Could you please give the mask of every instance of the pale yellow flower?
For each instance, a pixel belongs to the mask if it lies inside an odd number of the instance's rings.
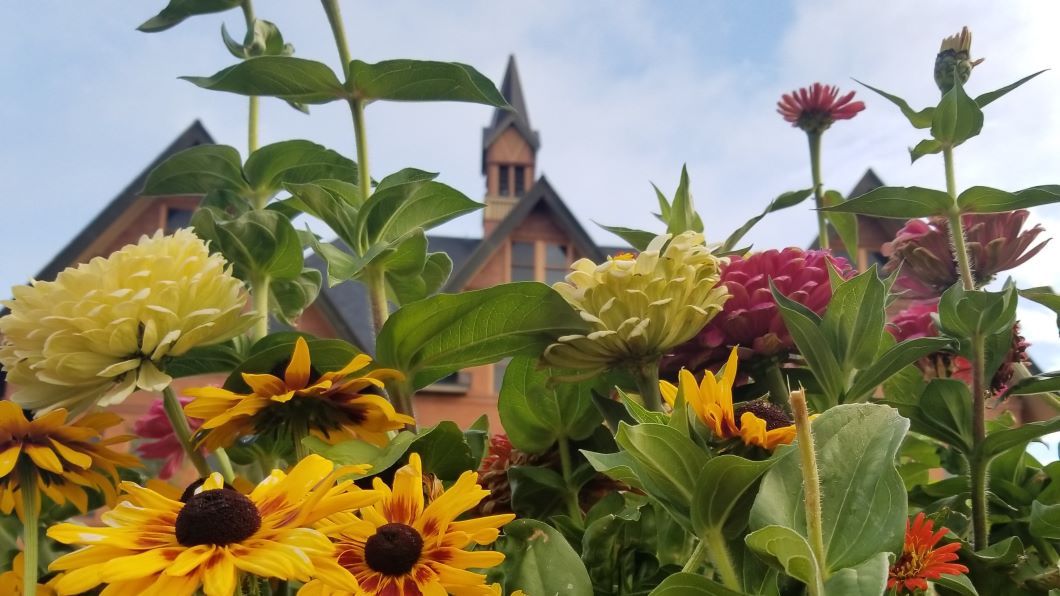
[[[210,253],[205,243],[189,230],[179,230],[171,235],[143,236],[136,245],[128,245],[106,258],[100,257],[61,272],[53,282],[39,281],[13,288],[14,299],[2,302],[11,312],[0,319],[0,362],[8,372],[8,380],[18,388],[11,398],[23,407],[43,412],[64,407],[76,413],[97,404],[105,406],[121,402],[136,389],[160,391],[172,381],[163,371],[165,359],[183,354],[193,347],[224,341],[246,330],[253,322],[253,316],[243,312],[247,300],[242,282],[231,275],[222,256]]]
[[[658,359],[667,351],[696,335],[721,309],[728,296],[726,289],[718,284],[721,259],[712,254],[701,233],[685,232],[675,236],[659,235],[638,255],[618,255],[599,265],[585,258],[575,262],[565,281],[553,286],[580,314],[592,326],[588,334],[564,336],[545,350],[545,361],[559,368],[586,370],[600,370],[616,365],[639,364]]]

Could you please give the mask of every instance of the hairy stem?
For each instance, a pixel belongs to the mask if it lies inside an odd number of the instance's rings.
[[[211,472],[203,455],[192,443],[192,431],[184,414],[179,401],[171,387],[167,386],[163,391],[163,404],[165,413],[185,453],[194,466],[201,477],[207,477]]]
[[[371,312],[374,327],[377,337],[389,315],[389,306],[386,291],[385,278],[383,272],[374,268],[369,268],[363,278],[365,284],[369,293]]]
[[[959,210],[957,206],[957,195],[952,147],[946,147],[943,151],[945,169],[947,192],[953,200],[953,205],[948,216],[951,241],[955,259],[958,265],[960,277],[964,290],[975,290],[975,280],[972,273],[970,257],[967,248]]]
[[[703,541],[708,544],[711,561],[721,578],[724,585],[728,588],[740,592],[742,588],[741,582],[731,557],[725,538],[721,529],[717,528],[707,532]]]
[[[703,559],[707,554],[708,547],[706,541],[699,541],[696,545],[691,555],[682,568],[682,572],[688,573],[692,573],[696,571],[700,565]]]
[[[634,368],[633,372],[637,386],[645,408],[651,411],[662,411],[662,402],[659,390],[659,360],[653,360],[644,363]]]
[[[823,534],[823,520],[821,490],[813,436],[806,403],[805,392],[801,390],[791,392],[790,398],[796,429],[804,488],[805,499],[804,503],[808,537],[811,548],[817,560],[821,576],[824,575],[827,554]],[[824,577],[818,577],[818,583],[823,581]]]
[[[36,596],[38,581],[39,555],[39,531],[40,497],[37,487],[37,480],[34,466],[24,465],[20,472],[20,478],[24,523],[23,535],[24,547],[23,596]]]
[[[568,513],[573,521],[580,522],[583,518],[583,514],[579,502],[578,493],[578,489],[573,482],[573,473],[568,438],[564,435],[560,435],[558,439],[558,448],[560,455],[561,470],[565,486],[567,487],[565,498],[568,509]]]
[[[821,133],[807,133],[809,145],[812,179],[816,206],[819,232],[819,247],[824,250],[828,250],[830,243],[826,213],[820,209],[825,208],[823,197],[823,186],[821,174],[821,162],[820,158],[821,148]],[[852,252],[849,247],[846,252]]]
[[[989,546],[989,512],[987,495],[988,485],[988,472],[989,460],[979,455],[973,455],[970,463],[973,528],[973,542],[975,550],[980,550]],[[973,445],[976,450],[986,439],[986,387],[984,366],[985,358],[985,339],[981,336],[973,337],[973,372],[972,383],[973,405]]]

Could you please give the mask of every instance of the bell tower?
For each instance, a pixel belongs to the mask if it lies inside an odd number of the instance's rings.
[[[509,212],[536,180],[536,153],[540,143],[538,132],[531,128],[514,54],[509,59],[501,88],[501,93],[514,110],[495,109],[490,125],[483,130],[482,171],[486,178],[486,189],[484,217],[484,234],[488,235]]]

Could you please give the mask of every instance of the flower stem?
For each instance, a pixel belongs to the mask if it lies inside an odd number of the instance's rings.
[[[23,533],[24,548],[23,591],[24,596],[35,596],[37,592],[39,551],[39,531],[40,497],[37,487],[37,479],[33,466],[26,465],[21,468],[20,490],[22,498],[24,528]]]
[[[259,98],[251,95],[248,99],[248,154],[254,152],[258,147],[258,128]],[[253,6],[251,0],[242,0],[241,7],[244,15],[248,38],[252,35],[254,27],[255,18]]]
[[[694,573],[701,563],[703,558],[707,555],[707,543],[701,540],[696,545],[691,555],[682,568],[682,572],[689,573]]]
[[[827,553],[823,536],[823,520],[820,481],[817,465],[813,435],[809,418],[804,389],[791,392],[790,398],[796,429],[803,479],[805,499],[805,512],[808,536],[811,548],[817,560],[818,576],[816,580],[819,595],[825,571]]]
[[[258,316],[258,318],[252,330],[252,341],[258,341],[268,335],[269,329],[269,300],[270,284],[271,280],[269,274],[254,274],[251,283],[253,302],[253,306]]]
[[[734,565],[721,528],[716,528],[705,532],[704,541],[708,546],[712,563],[720,576],[724,585],[731,590],[742,591],[742,586]]]
[[[634,368],[633,372],[638,389],[641,396],[644,407],[651,411],[662,411],[662,405],[661,396],[659,390],[659,362],[657,359],[645,362]]]
[[[959,267],[959,272],[962,285],[965,290],[975,290],[975,282],[971,268],[970,257],[967,250],[960,214],[957,204],[957,195],[952,147],[946,147],[943,151],[947,191],[953,201],[953,205],[948,215],[950,235],[955,258]]]
[[[415,417],[414,410],[414,406],[412,398],[413,392],[408,380],[395,380],[387,383],[387,394],[396,411],[400,413]],[[417,429],[415,423],[406,428],[414,432]]]
[[[340,10],[337,0],[321,0],[330,25],[342,65],[342,69],[344,76],[348,76],[349,63],[351,59]]]
[[[811,170],[819,232],[819,247],[823,250],[828,250],[830,243],[826,213],[820,210],[824,207],[820,157],[821,149],[821,133],[807,133],[810,154]],[[852,252],[848,247],[847,253]]]
[[[310,454],[303,442],[303,439],[309,435],[308,426],[306,422],[294,422],[291,426],[291,436],[293,443],[295,461],[289,463],[293,466]]]
[[[986,387],[984,366],[985,358],[985,339],[980,335],[973,338],[973,370],[972,383],[973,405],[973,445],[975,450],[970,462],[973,533],[973,545],[975,550],[980,550],[989,546],[989,512],[987,496],[989,459],[977,454],[978,448],[986,439]]]
[[[768,387],[770,401],[779,406],[785,407],[789,407],[789,397],[790,393],[787,382],[780,367],[779,362],[774,361],[762,368],[763,375],[761,381]]]
[[[235,478],[235,474],[231,460],[224,448],[217,448],[214,452],[220,471],[226,482],[232,483]]]
[[[371,310],[373,323],[377,337],[389,315],[389,306],[386,292],[385,279],[383,271],[373,268],[369,268],[363,278],[369,292]]]
[[[166,415],[185,453],[194,466],[201,477],[207,477],[211,472],[203,455],[192,443],[192,431],[184,414],[179,401],[171,387],[167,386],[163,391],[163,404]]]
[[[568,436],[561,434],[558,439],[558,448],[560,455],[561,470],[565,486],[567,487],[565,498],[567,502],[568,512],[572,520],[580,523],[584,517],[579,503],[578,494],[578,488],[573,484],[572,479],[573,474],[570,453]]]

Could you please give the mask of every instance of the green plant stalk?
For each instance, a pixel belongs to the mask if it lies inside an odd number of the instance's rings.
[[[645,408],[651,411],[662,411],[662,402],[659,390],[659,359],[654,359],[634,366],[632,370],[638,390]]]
[[[258,147],[258,128],[259,98],[251,95],[248,99],[248,154],[254,152]],[[255,18],[253,6],[251,0],[242,0],[241,7],[244,15],[248,37],[253,31]]]
[[[770,401],[779,406],[784,407],[790,407],[789,398],[790,392],[786,380],[780,367],[779,362],[774,361],[762,368],[762,381],[768,389]]]
[[[388,382],[386,388],[389,399],[394,406],[396,411],[411,416],[415,419],[412,396],[414,392],[409,384],[412,380],[406,379]],[[414,423],[406,428],[409,430],[415,432],[417,427]]]
[[[989,508],[987,496],[989,459],[979,454],[978,447],[986,440],[986,387],[984,366],[985,356],[985,339],[981,336],[973,337],[973,374],[972,383],[973,405],[973,454],[970,463],[973,534],[973,546],[976,551],[989,547]]]
[[[806,403],[805,391],[800,389],[791,393],[790,398],[796,430],[803,479],[805,499],[804,500],[807,532],[811,548],[817,561],[818,574],[816,580],[819,586],[812,586],[810,592],[820,594],[824,578],[827,552],[823,535],[823,519],[820,480],[816,459],[814,441]]]
[[[291,437],[293,442],[293,446],[295,458],[295,462],[290,462],[292,466],[305,458],[310,453],[304,444],[303,439],[310,435],[307,423],[300,421],[291,423]]]
[[[953,201],[953,205],[948,215],[950,235],[955,259],[958,265],[961,282],[964,289],[970,291],[975,289],[975,280],[972,273],[970,257],[968,253],[959,209],[957,203],[957,196],[952,147],[946,147],[943,151],[947,191]]]
[[[819,233],[819,247],[823,250],[828,250],[830,243],[826,213],[821,210],[825,207],[823,196],[823,186],[821,174],[821,133],[807,133],[810,154],[811,170],[817,214]]]
[[[260,340],[269,334],[269,299],[270,285],[271,279],[267,273],[253,274],[250,285],[252,291],[253,307],[258,316],[258,318],[251,330],[251,339],[255,342]]]
[[[222,448],[217,448],[214,452],[220,471],[226,482],[233,483],[235,479],[235,474],[230,457],[227,454],[226,450]]]
[[[707,555],[707,546],[706,542],[701,540],[697,544],[689,558],[682,568],[681,572],[690,573],[694,573],[701,563],[703,558]]]
[[[200,477],[208,477],[211,471],[203,455],[192,443],[192,433],[190,427],[181,407],[180,403],[171,387],[167,386],[163,391],[163,404],[166,415],[185,453],[196,469]]]
[[[560,435],[558,439],[558,448],[560,455],[561,471],[566,489],[565,499],[571,519],[579,522],[583,520],[583,513],[579,504],[578,489],[572,482],[573,472],[571,458],[569,450],[569,439],[564,435]]]
[[[369,267],[362,278],[369,292],[371,312],[374,327],[377,337],[389,315],[389,306],[386,291],[384,272],[373,267]]]
[[[742,585],[733,562],[723,532],[719,527],[707,532],[702,543],[707,543],[711,560],[722,580],[723,585],[730,589],[738,592],[742,591]]]
[[[37,481],[34,466],[27,464],[20,469],[21,490],[24,522],[23,537],[24,545],[23,596],[36,596],[38,580],[39,554],[40,549],[39,540],[39,525],[40,496],[37,487]]]

